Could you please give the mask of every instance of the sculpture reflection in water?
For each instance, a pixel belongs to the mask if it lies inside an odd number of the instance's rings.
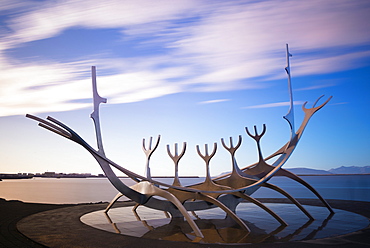
[[[217,207],[223,210],[227,215],[236,222],[247,236],[252,230],[236,213],[236,209],[239,203],[246,201],[253,203],[268,213],[284,227],[288,224],[273,211],[265,205],[252,197],[253,193],[261,187],[269,188],[285,196],[303,212],[309,220],[314,218],[294,197],[282,189],[268,182],[273,176],[284,176],[296,181],[306,187],[315,194],[332,214],[332,209],[329,205],[314,188],[296,175],[282,168],[296,147],[310,118],[320,109],[328,103],[331,98],[330,96],[322,105],[316,106],[321,97],[317,99],[312,108],[306,108],[307,101],[302,107],[304,118],[299,128],[295,131],[293,100],[291,85],[289,60],[290,56],[287,44],[287,65],[285,69],[288,77],[288,87],[290,95],[290,108],[285,118],[289,125],[291,133],[290,139],[279,149],[268,157],[263,156],[260,142],[266,131],[265,124],[259,133],[255,125],[253,134],[246,128],[247,135],[256,141],[259,162],[240,169],[235,158],[235,153],[240,147],[242,140],[242,136],[238,136],[238,142],[234,146],[232,137],[229,138],[229,145],[221,138],[222,146],[230,153],[231,159],[232,172],[215,178],[210,178],[210,162],[217,150],[217,142],[210,151],[206,143],[203,152],[198,145],[196,149],[200,157],[204,160],[206,169],[205,182],[187,186],[182,186],[179,179],[178,170],[179,161],[184,156],[186,149],[186,143],[183,144],[181,153],[178,152],[178,144],[175,144],[175,148],[172,154],[169,145],[167,149],[168,153],[175,165],[175,176],[172,184],[168,184],[152,179],[150,171],[150,158],[157,148],[160,141],[160,135],[153,146],[151,137],[147,146],[144,138],[143,143],[143,149],[146,156],[146,175],[144,176],[134,173],[107,158],[104,151],[100,126],[99,107],[101,103],[106,103],[106,99],[99,96],[97,88],[95,67],[92,67],[92,77],[94,110],[90,117],[94,120],[97,145],[96,150],[69,127],[61,122],[49,116],[46,120],[30,115],[26,116],[37,121],[40,126],[73,141],[82,146],[97,160],[108,179],[119,192],[106,209],[106,213],[118,199],[124,195],[137,203],[135,209],[140,205],[169,213],[173,219],[180,218],[185,218],[192,230],[197,240],[201,240],[204,236],[199,226],[188,212],[200,211]],[[113,171],[112,167],[118,169],[137,183],[130,188],[122,182]],[[271,165],[266,162],[271,159],[276,159]]]
[[[201,242],[206,243],[266,243],[296,241],[314,239],[318,237],[322,238],[340,234],[347,228],[343,228],[350,213],[339,212],[333,220],[334,213],[326,216],[322,207],[317,207],[309,206],[309,209],[315,212],[316,220],[307,219],[294,213],[286,218],[292,225],[287,226],[281,225],[277,225],[268,220],[268,216],[262,214],[258,214],[259,210],[248,203],[244,202],[238,206],[238,214],[249,217],[246,223],[252,232],[247,233],[236,225],[234,221],[224,218],[224,214],[219,211],[212,210],[199,212],[199,217],[195,221],[198,226],[201,230],[204,236]],[[88,215],[83,217],[82,220],[85,224],[99,223],[99,228],[104,230],[121,234],[152,239],[192,242],[196,239],[189,225],[181,218],[166,218],[157,211],[140,209],[140,214],[142,218],[134,212],[130,215],[129,207],[118,207],[114,212],[105,214],[112,228],[105,225],[101,218],[98,219],[92,218]],[[294,207],[290,204],[274,204],[270,203],[269,205],[275,205],[274,208],[294,212]],[[102,214],[102,211],[91,213],[96,216],[97,213]],[[133,235],[132,230],[136,231]],[[329,221],[331,223],[328,228]]]

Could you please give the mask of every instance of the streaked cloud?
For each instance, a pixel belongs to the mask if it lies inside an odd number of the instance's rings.
[[[133,26],[147,24],[174,19],[178,19],[182,16],[185,16],[188,11],[194,11],[196,6],[196,1],[180,0],[173,4],[173,2],[168,0],[160,0],[155,2],[147,0],[140,0],[130,1],[108,0],[103,2],[95,0],[90,1],[76,0],[67,0],[65,1],[47,1],[33,2],[33,6],[28,9],[24,14],[18,15],[9,21],[9,28],[14,31],[8,35],[9,45],[14,46],[18,44],[52,37],[60,34],[63,30],[74,27],[95,28],[122,28],[122,29]]]
[[[333,105],[339,105],[348,104],[348,102],[340,102],[336,103],[331,104]]]
[[[214,99],[216,100],[211,100],[199,102],[199,104],[210,104],[223,102],[228,101],[230,101],[230,99]]]
[[[285,106],[289,106],[290,104],[290,102],[278,102],[274,103],[271,103],[258,105],[243,107],[246,109],[251,109],[268,108],[272,108]],[[304,101],[295,101],[294,100],[293,105],[300,105],[304,104]]]
[[[171,0],[152,1],[148,0],[124,1],[115,0],[99,1],[68,0],[64,1],[2,1],[0,8],[3,18],[0,39],[0,65],[2,69],[0,77],[0,116],[79,109],[87,106],[78,99],[90,98],[90,85],[89,70],[91,65],[98,65],[99,91],[113,103],[134,102],[188,90],[215,91],[261,88],[261,81],[285,77],[284,71],[285,61],[284,55],[285,43],[290,43],[292,55],[292,76],[297,76],[329,73],[357,68],[366,65],[370,52],[367,46],[370,42],[368,31],[370,27],[370,3],[366,1],[334,0],[292,1],[206,1],[178,0],[175,5]],[[15,50],[27,46],[31,49],[33,44],[42,40],[50,47],[55,46],[48,38],[63,37],[65,30],[78,29],[94,30],[97,40],[92,39],[87,45],[75,42],[82,52],[87,47],[94,47],[102,30],[112,29],[116,35],[112,38],[119,49],[114,50],[110,47],[77,57],[70,53],[67,60],[36,55],[27,59],[10,55],[9,49]],[[128,55],[115,54],[128,49],[138,49]]]
[[[329,83],[325,82],[325,83],[318,84],[309,86],[307,87],[295,89],[296,91],[300,91],[313,90],[325,88],[330,87],[332,87],[336,85],[333,83]]]

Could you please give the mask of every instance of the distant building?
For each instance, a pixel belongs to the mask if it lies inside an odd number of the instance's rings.
[[[43,173],[45,177],[55,177],[55,174],[57,173],[53,172],[46,172],[44,173]]]

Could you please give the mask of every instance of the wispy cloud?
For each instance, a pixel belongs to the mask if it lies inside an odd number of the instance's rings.
[[[300,91],[313,90],[325,88],[332,87],[336,85],[335,83],[329,82],[331,83],[324,82],[322,83],[321,83],[314,85],[309,86],[301,88],[295,89],[295,91]]]
[[[214,99],[216,100],[211,100],[199,102],[199,104],[210,104],[223,102],[228,101],[230,101],[230,99]]]
[[[168,0],[160,0],[155,2],[147,0],[129,1],[122,3],[122,1],[116,0],[99,1],[95,0],[89,1],[77,0],[53,1],[54,2],[47,1],[33,2],[33,6],[23,14],[9,20],[9,28],[14,31],[10,33],[7,39],[10,43],[9,45],[15,46],[18,44],[47,38],[55,36],[59,34],[64,30],[73,27],[98,28],[125,28],[133,26],[153,23],[161,21],[167,21],[179,18],[186,15],[188,11],[194,11],[196,6],[196,1],[180,0],[175,3]]]
[[[289,106],[290,104],[290,102],[276,102],[278,103],[273,103],[257,105],[244,107],[246,109],[252,109],[269,108],[280,107],[285,106]],[[301,101],[294,101],[293,104],[296,105],[301,105],[305,102]]]
[[[339,105],[348,104],[348,102],[340,102],[336,103],[332,103],[331,105]]]
[[[212,1],[178,0],[175,5],[172,0],[140,0],[123,2],[118,0],[96,1],[69,0],[65,1],[1,1],[0,10],[4,15],[0,38],[0,65],[2,69],[0,77],[0,116],[33,112],[60,111],[81,108],[87,106],[77,100],[90,97],[89,67],[96,64],[103,75],[98,78],[100,91],[114,103],[119,103],[143,100],[190,89],[202,91],[221,91],[254,88],[260,88],[259,80],[284,77],[284,43],[291,44],[293,76],[329,73],[361,67],[370,54],[364,45],[369,44],[370,6],[369,1],[331,0],[295,1],[291,0],[251,2],[247,1]],[[102,51],[98,50],[95,54],[87,53],[83,59],[69,54],[67,61],[36,56],[32,58],[32,64],[21,57],[10,56],[9,49],[15,50],[25,46],[32,48],[32,42],[45,41],[49,48],[55,46],[48,38],[63,37],[65,31],[74,28],[95,30],[97,40],[92,39],[88,44],[81,44],[75,39],[75,44],[81,51],[90,46],[94,47],[98,39],[101,30],[115,30],[115,44],[120,52],[128,50],[129,45],[147,49],[147,53],[138,51],[134,53],[116,55],[117,50],[108,47]],[[354,53],[353,47],[359,47]]]

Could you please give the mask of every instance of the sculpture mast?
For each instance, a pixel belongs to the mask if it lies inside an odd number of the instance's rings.
[[[290,68],[290,57],[292,57],[292,53],[291,55],[289,52],[288,44],[286,44],[286,57],[287,65],[285,68],[285,70],[288,76],[288,88],[290,99],[290,107],[288,112],[284,117],[288,122],[291,128],[292,138],[295,136],[294,116],[293,97],[291,81]]]
[[[92,65],[92,76],[93,96],[93,101],[94,109],[91,115],[91,117],[93,120],[95,125],[96,137],[97,141],[98,151],[100,154],[105,155],[103,147],[101,131],[100,124],[99,111],[99,107],[100,103],[106,103],[108,99],[101,97],[98,93],[97,89],[96,76],[96,67]]]

